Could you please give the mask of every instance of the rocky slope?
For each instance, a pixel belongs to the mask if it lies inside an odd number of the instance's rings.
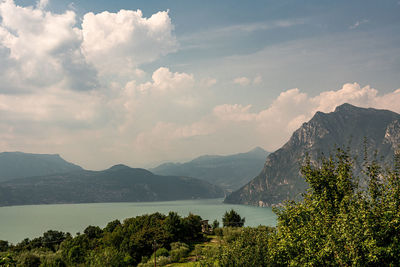
[[[304,180],[300,175],[300,167],[307,152],[314,161],[323,153],[327,156],[337,146],[350,148],[351,153],[361,159],[363,158],[363,147],[364,138],[367,139],[369,151],[377,151],[384,162],[390,162],[393,158],[394,150],[400,145],[400,115],[390,111],[356,107],[349,104],[344,104],[337,107],[334,112],[330,113],[317,112],[309,122],[303,124],[299,129],[295,131],[290,139],[284,146],[268,156],[263,169],[260,174],[247,184],[224,199],[226,203],[232,203],[262,206],[269,206],[278,204],[287,199],[296,199],[306,190],[307,186]]]
[[[266,158],[269,153],[260,147],[258,147],[248,152],[225,156],[209,155],[202,156],[185,163],[166,163],[150,170],[153,172],[160,175],[174,175],[194,177],[204,180],[217,185],[228,191],[236,190],[251,180],[255,176],[258,174],[263,167]]]

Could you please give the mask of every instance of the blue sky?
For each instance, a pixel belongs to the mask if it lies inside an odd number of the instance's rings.
[[[45,1],[1,0],[0,8],[0,150],[42,153],[59,153],[67,159],[92,169],[101,169],[117,163],[148,167],[161,162],[186,160],[202,154],[225,154],[241,152],[260,146],[270,151],[279,148],[302,123],[310,119],[316,111],[331,112],[337,105],[348,102],[361,106],[390,109],[400,113],[400,1],[394,1],[121,1],[72,1],[53,0]]]

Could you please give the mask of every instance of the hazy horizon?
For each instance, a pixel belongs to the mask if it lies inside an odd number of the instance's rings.
[[[305,2],[291,1],[223,1],[181,2],[165,0],[149,1],[96,1],[32,0],[24,1],[0,0],[0,151],[20,151],[30,153],[59,154],[65,159],[88,169],[101,170],[120,163],[135,167],[151,167],[164,162],[183,162],[205,154],[227,155],[246,152],[258,146],[270,152],[279,148],[289,139],[293,131],[313,116],[316,111],[331,112],[337,106],[346,102],[362,107],[372,107],[400,112],[400,4],[398,0],[378,2],[370,0],[322,2],[315,0]]]

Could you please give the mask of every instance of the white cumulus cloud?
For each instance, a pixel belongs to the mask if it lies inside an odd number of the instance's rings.
[[[145,92],[149,90],[153,91],[162,92],[173,91],[177,91],[181,89],[190,88],[194,85],[194,79],[193,75],[185,73],[171,72],[167,67],[161,67],[152,73],[152,82],[149,82],[139,85],[138,88],[140,91]]]
[[[2,66],[0,77],[2,81],[0,92],[26,91],[35,86],[41,87],[56,84],[62,85],[75,90],[83,90],[93,88],[97,82],[95,72],[86,62],[80,50],[82,38],[80,30],[76,27],[76,14],[70,10],[62,14],[55,14],[42,10],[47,1],[38,2],[38,8],[17,6],[12,0],[7,0],[0,3],[0,62]]]
[[[89,62],[95,65],[97,69],[104,73],[113,73],[128,72],[135,69],[140,64],[153,61],[163,55],[176,51],[177,47],[177,42],[173,32],[173,26],[167,10],[153,14],[150,18],[144,18],[141,10],[134,11],[130,10],[121,10],[116,13],[111,13],[106,11],[98,14],[90,13],[85,14],[83,18],[82,27],[83,40],[82,47],[85,56]]]
[[[36,1],[36,6],[19,6],[12,0],[2,0],[0,6],[0,93],[26,93],[46,87],[55,86],[75,90],[91,90],[104,86],[108,87],[110,83],[144,78],[145,74],[140,68],[141,64],[151,62],[162,56],[177,50],[178,44],[173,32],[173,25],[167,11],[159,11],[148,18],[144,17],[141,11],[121,10],[117,13],[103,12],[98,14],[88,13],[83,16],[81,25],[76,25],[80,20],[72,9],[59,14],[45,10],[49,0]]]
[[[253,129],[256,133],[258,144],[263,146],[270,149],[275,149],[282,145],[284,141],[288,139],[294,130],[300,127],[302,123],[308,121],[317,111],[328,112],[332,112],[338,106],[344,103],[348,103],[362,107],[368,107],[388,109],[400,113],[400,88],[389,94],[379,95],[377,90],[368,86],[361,87],[358,83],[350,83],[344,84],[341,89],[334,91],[324,91],[318,95],[314,96],[310,96],[296,88],[282,92],[272,103],[269,107],[257,112],[252,110],[252,105],[243,106],[239,104],[227,104],[216,106],[212,113],[219,119],[226,122],[230,121],[232,125],[239,126],[244,123],[246,124],[246,131],[248,131],[248,123],[253,123]],[[268,138],[264,137],[268,134]]]

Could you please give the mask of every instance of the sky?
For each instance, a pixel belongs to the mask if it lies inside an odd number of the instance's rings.
[[[212,1],[155,0],[79,1],[49,0],[32,1],[18,0],[0,0],[0,151],[21,151],[31,153],[60,154],[63,158],[87,169],[100,170],[121,163],[133,167],[153,167],[162,162],[181,162],[206,154],[231,154],[248,151],[259,146],[271,152],[281,147],[298,127],[312,118],[316,111],[331,112],[339,105],[346,102],[359,106],[391,110],[400,113],[400,0],[322,1],[318,0],[302,1],[250,1],[228,0]]]

